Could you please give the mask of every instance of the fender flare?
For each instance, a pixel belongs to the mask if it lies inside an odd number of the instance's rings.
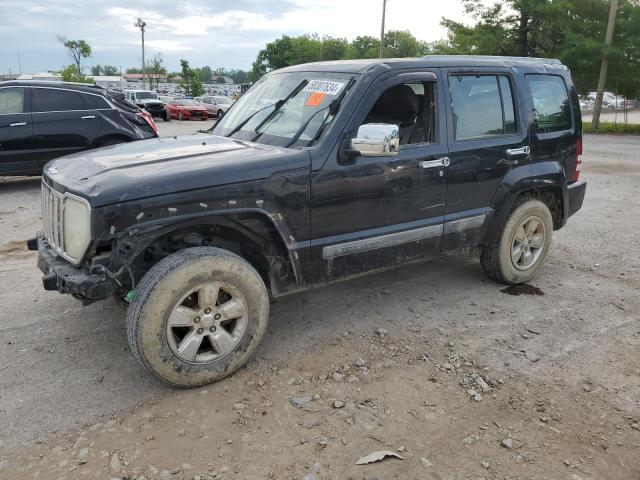
[[[499,185],[492,200],[492,206],[494,213],[484,235],[483,244],[495,245],[498,241],[504,224],[507,218],[519,196],[528,191],[540,189],[556,189],[561,192],[562,202],[562,214],[561,225],[565,224],[568,214],[568,193],[565,174],[560,165],[554,161],[547,161],[516,167],[510,170]]]
[[[161,237],[173,231],[199,225],[224,225],[242,231],[242,224],[225,218],[236,214],[247,213],[258,214],[273,226],[287,251],[293,274],[297,285],[301,285],[303,277],[303,270],[300,258],[296,247],[297,243],[292,235],[287,233],[289,229],[284,217],[278,213],[270,213],[264,209],[258,208],[236,208],[230,209],[209,210],[201,212],[188,213],[178,216],[165,217],[133,225],[113,235],[111,240],[115,242],[117,247],[113,251],[120,263],[127,264],[140,255],[148,246]],[[240,232],[250,237],[245,230]]]

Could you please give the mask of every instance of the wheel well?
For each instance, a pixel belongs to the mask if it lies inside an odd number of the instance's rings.
[[[187,248],[199,246],[213,246],[233,252],[247,261],[258,271],[268,288],[273,291],[282,291],[296,283],[294,270],[286,247],[274,224],[263,215],[252,213],[240,213],[211,219],[209,223],[184,225],[165,233],[152,241],[137,258],[134,269],[139,277],[160,260],[177,251]]]
[[[554,230],[561,228],[563,224],[564,209],[562,193],[560,187],[548,187],[541,187],[526,191],[521,193],[515,202],[517,203],[524,198],[532,198],[541,201],[547,205],[551,213],[553,221]]]

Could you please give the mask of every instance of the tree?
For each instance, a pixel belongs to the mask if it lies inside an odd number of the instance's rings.
[[[88,44],[83,40],[68,40],[62,36],[58,36],[58,41],[64,45],[64,47],[68,49],[68,53],[73,59],[76,66],[76,71],[78,75],[82,75],[81,62],[82,58],[87,58],[91,56],[92,50],[89,44]]]
[[[390,31],[385,34],[384,41],[384,47],[385,57],[397,58],[422,56],[424,50],[423,43],[419,41],[408,31]]]
[[[204,95],[205,91],[197,72],[190,68],[188,61],[181,58],[180,62],[182,70],[181,77],[182,75],[182,80],[179,85],[184,89],[187,96],[197,97],[198,96]]]
[[[349,46],[347,54],[347,58],[355,59],[364,58],[377,58],[379,54],[380,39],[370,36],[358,36],[353,40]]]
[[[146,69],[146,73],[149,77],[149,85],[152,86],[154,78],[150,78],[152,74],[155,75],[156,89],[159,85],[160,77],[167,76],[167,70],[163,65],[163,61],[162,54],[158,53],[153,56],[151,60],[147,64]]]
[[[110,65],[105,65],[103,66],[99,64],[91,67],[91,74],[95,76],[103,75],[106,76],[115,76],[119,75],[119,70],[117,67]]]
[[[338,38],[324,37],[321,43],[322,51],[322,60],[338,60],[346,58],[349,47],[349,43],[346,39],[342,38]]]
[[[83,83],[87,83],[94,84],[95,82],[94,80],[83,75],[77,73],[77,65],[72,64],[65,67],[59,72],[61,76],[63,81],[68,82]]]
[[[475,24],[467,26],[449,19],[443,19],[442,24],[448,32],[446,41],[428,45],[430,52],[437,53],[534,56],[558,58],[571,69],[574,82],[581,93],[595,89],[600,63],[604,50],[604,39],[608,14],[608,2],[601,0],[508,0],[488,6],[479,0],[462,0],[466,10],[475,19]],[[632,98],[640,95],[640,3],[636,0],[621,0],[613,43],[607,52],[609,57],[609,73],[607,89]]]

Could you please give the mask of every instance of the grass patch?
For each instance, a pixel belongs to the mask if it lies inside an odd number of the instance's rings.
[[[600,122],[598,130],[594,131],[591,127],[591,122],[583,122],[583,133],[588,134],[617,134],[640,135],[640,124],[627,124],[607,122]]]

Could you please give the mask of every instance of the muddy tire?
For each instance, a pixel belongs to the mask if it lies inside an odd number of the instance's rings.
[[[228,251],[211,247],[197,247],[183,250],[166,257],[151,268],[136,287],[136,294],[127,311],[127,335],[131,350],[145,368],[151,373],[168,384],[178,387],[194,387],[214,382],[231,374],[246,363],[255,351],[265,332],[269,314],[269,298],[265,284],[256,270],[242,258]]]
[[[547,205],[537,199],[523,199],[513,209],[506,221],[497,244],[492,246],[484,246],[481,251],[480,260],[483,271],[491,278],[499,282],[512,285],[528,282],[535,275],[542,264],[548,252],[552,239],[553,223],[552,216]]]

